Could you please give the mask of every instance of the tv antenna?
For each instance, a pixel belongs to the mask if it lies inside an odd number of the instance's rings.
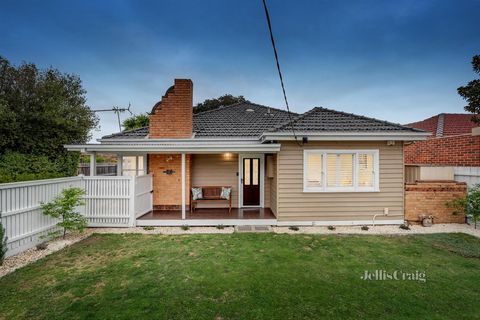
[[[114,106],[110,109],[106,109],[92,110],[95,112],[114,112],[117,116],[119,128],[120,133],[122,130],[120,118],[120,113],[127,112],[129,112],[131,116],[132,115],[133,115],[132,111],[130,110],[131,104],[129,103],[127,108],[123,107]]]

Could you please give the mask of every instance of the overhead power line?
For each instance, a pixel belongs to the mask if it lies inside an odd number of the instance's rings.
[[[271,24],[270,16],[266,2],[266,0],[262,0],[263,2],[264,9],[270,36],[271,42],[273,49],[277,68],[282,90],[286,108],[290,123],[291,128],[295,141],[301,146],[300,142],[298,141],[294,126],[292,115],[289,106],[282,74],[275,42]]]

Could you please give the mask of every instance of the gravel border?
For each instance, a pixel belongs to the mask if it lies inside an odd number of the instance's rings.
[[[3,265],[0,268],[0,278],[18,269],[43,258],[48,255],[89,237],[94,233],[107,234],[131,234],[129,233],[144,234],[179,235],[192,234],[231,234],[235,232],[234,227],[224,227],[222,230],[215,227],[191,227],[187,230],[184,230],[180,227],[153,227],[152,229],[141,227],[134,227],[130,228],[88,228],[83,234],[68,234],[65,239],[59,238],[49,241],[48,246],[45,250],[38,250],[34,247],[16,255],[6,258]],[[298,227],[298,231],[292,230],[287,227],[272,227],[271,231],[278,234],[350,234],[373,235],[398,235],[421,234],[444,233],[465,233],[480,238],[480,228],[475,230],[473,226],[465,224],[435,224],[431,227],[423,227],[419,225],[414,225],[410,226],[411,230],[404,230],[399,228],[399,226],[370,226],[368,231],[361,230],[361,226],[337,226],[333,231],[324,226]]]
[[[399,226],[385,225],[373,226],[367,226],[370,228],[367,231],[361,230],[361,226],[336,226],[334,230],[329,230],[327,227],[323,226],[298,227],[299,231],[292,230],[287,227],[273,227],[273,232],[277,233],[296,234],[294,233],[313,234],[346,234],[379,235],[397,235],[420,234],[445,233],[465,233],[480,238],[480,229],[474,229],[473,225],[461,224],[435,224],[430,227],[424,227],[420,225],[411,225],[409,230],[400,229]]]
[[[15,255],[5,258],[3,265],[0,266],[0,278],[16,270],[45,257],[64,248],[89,237],[93,233],[89,230],[88,230],[81,234],[76,233],[74,234],[67,234],[65,238],[58,238],[48,241],[48,245],[46,249],[42,250],[38,250],[34,247]]]

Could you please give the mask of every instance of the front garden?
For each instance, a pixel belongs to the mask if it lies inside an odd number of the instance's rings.
[[[225,235],[182,235],[174,236],[129,234],[123,235],[99,234],[49,256],[0,279],[0,319],[235,319],[404,318],[431,319],[480,318],[478,299],[480,292],[480,239],[463,234],[442,234],[399,236],[365,236],[285,234],[236,234]],[[406,273],[425,272],[424,276],[405,280],[362,280],[365,271],[377,271]]]

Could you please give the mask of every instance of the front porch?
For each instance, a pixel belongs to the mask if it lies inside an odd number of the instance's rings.
[[[193,226],[214,226],[223,225],[227,226],[238,225],[276,225],[277,221],[275,216],[270,208],[232,208],[231,212],[226,208],[198,208],[193,212],[187,211],[185,219],[182,219],[182,210],[153,210],[136,219],[136,226],[180,226],[184,225]]]
[[[279,146],[272,144],[260,144],[252,142],[231,141],[228,146],[214,143],[198,142],[193,144],[175,141],[170,144],[151,143],[147,150],[135,150],[129,146],[118,146],[108,145],[102,146],[117,155],[117,175],[138,177],[150,176],[141,193],[144,199],[135,202],[135,206],[141,206],[143,210],[136,210],[135,223],[140,226],[181,225],[242,225],[249,224],[272,225],[276,224],[276,196],[275,161]],[[192,198],[191,191],[194,188],[223,188],[230,189],[230,198],[223,200],[211,195],[201,196],[199,200]],[[95,173],[97,150],[84,147],[83,151],[91,154],[91,172]],[[194,201],[196,212],[190,212],[190,203]],[[227,211],[231,205],[232,212]]]

